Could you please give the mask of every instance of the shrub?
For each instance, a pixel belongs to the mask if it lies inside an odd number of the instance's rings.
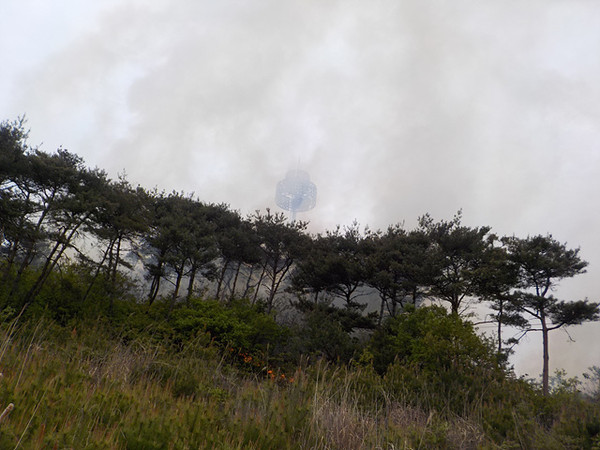
[[[390,318],[383,327],[374,334],[370,347],[374,357],[374,366],[379,373],[385,373],[389,365],[395,361],[407,365],[416,365],[422,372],[438,374],[443,372],[464,373],[474,369],[483,370],[497,367],[497,361],[491,345],[475,333],[472,325],[454,314],[448,314],[444,308],[436,306],[418,308],[408,307],[406,311],[394,318]]]
[[[228,346],[251,353],[263,353],[270,349],[278,349],[287,337],[287,330],[276,323],[273,317],[244,300],[237,300],[225,306],[217,301],[206,301],[195,299],[188,306],[175,310],[171,321],[176,337],[185,342],[199,333],[208,332],[214,340],[224,346]]]
[[[339,321],[335,320],[323,310],[316,309],[306,314],[302,323],[296,326],[293,333],[294,337],[293,348],[292,352],[297,355],[310,355],[318,357],[324,357],[330,361],[348,362],[359,349],[359,345],[342,326]]]
[[[405,312],[394,318],[390,318],[384,326],[375,333],[370,344],[375,369],[380,373],[385,375],[386,382],[398,398],[428,409],[444,410],[463,415],[469,413],[505,379],[505,373],[499,365],[492,346],[475,333],[473,326],[454,314],[448,314],[444,308],[436,306],[417,308],[408,308]]]

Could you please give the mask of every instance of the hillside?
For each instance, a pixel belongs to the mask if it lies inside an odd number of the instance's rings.
[[[550,396],[544,398],[536,386],[507,374],[478,372],[476,377],[463,369],[436,372],[425,366],[415,370],[395,362],[382,377],[375,371],[367,353],[348,364],[337,364],[304,356],[296,366],[280,366],[265,353],[245,353],[219,344],[203,331],[181,342],[177,336],[159,338],[149,325],[141,332],[103,320],[60,326],[45,317],[26,321],[22,318],[3,322],[2,337],[0,397],[3,409],[9,401],[16,406],[0,423],[0,448],[121,448],[125,449],[266,448],[575,448],[594,448],[599,445],[600,405],[597,399],[581,396],[572,380],[558,383]]]

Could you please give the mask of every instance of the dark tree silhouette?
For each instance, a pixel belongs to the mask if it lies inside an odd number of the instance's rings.
[[[303,232],[307,226],[306,222],[296,221],[289,223],[283,213],[272,214],[268,208],[265,215],[257,211],[251,218],[254,231],[259,239],[262,256],[262,273],[258,281],[263,283],[267,292],[266,304],[268,312],[272,311],[274,304],[275,297],[282,285],[288,278],[295,262],[299,260],[306,251],[307,247],[306,242],[308,238]],[[257,287],[255,298],[258,293]]]
[[[584,273],[587,263],[579,257],[579,249],[569,249],[550,235],[544,236],[540,235],[524,239],[509,237],[503,239],[511,259],[518,267],[518,290],[514,293],[511,301],[507,306],[511,311],[538,321],[540,328],[535,328],[528,322],[524,331],[541,331],[543,340],[543,360],[542,387],[544,395],[549,394],[549,332],[565,326],[581,324],[586,321],[598,320],[600,311],[597,303],[591,303],[586,300],[569,302],[561,301],[552,296],[551,292],[560,280]]]
[[[481,266],[484,253],[491,247],[493,238],[488,235],[490,228],[486,227],[472,228],[461,225],[461,211],[450,221],[441,221],[436,223],[428,214],[419,219],[419,229],[427,235],[430,240],[429,256],[433,265],[429,283],[430,287],[429,296],[449,303],[453,314],[460,314],[464,312],[464,301],[470,297],[477,297],[478,292],[477,277],[477,270]]]

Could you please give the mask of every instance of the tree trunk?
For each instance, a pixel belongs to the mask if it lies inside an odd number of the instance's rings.
[[[418,292],[418,288],[416,287],[414,287],[412,293],[412,302],[415,307],[417,303]]]
[[[111,280],[111,281],[113,288],[116,283],[117,272],[118,266],[120,262],[120,253],[122,240],[122,236],[123,235],[119,234],[117,242],[117,246],[114,258],[114,265],[112,269]]]
[[[40,232],[43,223],[50,210],[50,208],[56,194],[56,190],[54,190],[49,199],[45,208],[41,212],[40,216],[32,233],[32,237],[31,241],[28,246],[27,251],[20,266],[13,284],[10,295],[12,295],[15,290],[16,285],[18,284],[23,273],[26,268],[30,265],[33,260],[35,256],[34,251],[35,245],[37,241],[37,236]]]
[[[347,308],[350,308],[352,304],[352,298],[353,290],[350,289],[352,288],[348,288],[344,294],[345,299]]]
[[[230,301],[234,300],[235,296],[236,287],[239,274],[241,269],[242,263],[243,262],[238,262],[238,265],[235,274],[233,282],[233,285],[231,289]]]
[[[274,305],[274,298],[278,291],[280,286],[286,275],[291,266],[291,261],[276,273],[273,273],[273,277],[269,294],[268,305],[268,313],[272,313],[271,312]]]
[[[113,262],[114,258],[114,245],[116,242],[116,237],[113,241],[112,239],[112,245],[110,246],[110,250],[108,254],[108,259],[106,267],[106,283],[110,283],[112,271]]]
[[[501,299],[499,303],[498,316],[498,326],[497,330],[498,340],[498,355],[501,355],[502,351],[502,330],[503,308],[503,302]]]
[[[542,328],[543,346],[543,364],[542,381],[542,385],[543,395],[546,396],[549,394],[549,331],[547,327],[545,314],[542,310],[541,317]]]
[[[274,272],[269,289],[267,304],[267,313],[271,313],[273,307],[274,299],[276,293],[277,287],[277,281],[276,276],[278,275]]]
[[[117,274],[120,257],[120,251],[122,239],[122,234],[119,234],[117,240],[117,245],[116,249],[114,253],[111,250],[111,260],[114,254],[114,258],[112,269],[110,269],[109,280],[109,313],[113,314],[112,313],[114,308],[114,302],[116,291],[116,284]]]
[[[382,323],[385,307],[385,297],[383,296],[381,296],[380,312],[379,313],[378,326],[380,327]]]
[[[229,261],[227,259],[223,264],[218,281],[217,286],[215,297],[218,301],[220,299],[220,295],[224,278],[229,265]]]
[[[26,303],[34,299],[41,289],[56,266],[61,257],[72,241],[80,226],[86,221],[90,214],[88,214],[78,222],[65,238],[65,236],[68,230],[65,229],[61,235],[51,253],[48,257],[40,275],[28,293],[25,298],[25,303]]]
[[[160,289],[160,281],[162,277],[163,260],[165,253],[162,249],[157,259],[156,273],[154,274],[151,285],[148,300],[149,298],[149,305],[152,305],[156,298]]]
[[[111,250],[113,245],[114,245],[114,239],[113,242],[112,240],[104,253],[103,257],[97,268],[93,277],[83,297],[82,302],[85,302],[90,293],[92,288],[100,273],[103,265],[108,256],[108,254]]]
[[[153,305],[152,304],[156,298],[160,288],[160,281],[161,277],[160,270],[162,270],[162,266],[161,264],[158,268],[159,272],[158,273],[154,275],[150,288],[149,296],[148,301],[149,299],[149,305]]]
[[[197,268],[195,264],[193,264],[191,270],[187,289],[186,302],[189,304],[191,298],[193,293],[193,287],[197,270]]]
[[[254,272],[254,266],[250,266],[250,268],[247,274],[246,275],[246,279],[245,288],[242,296],[243,298],[247,298],[251,288],[252,277]]]
[[[170,309],[169,307],[169,312],[173,310],[176,300],[178,296],[179,290],[183,276],[185,262],[182,262],[181,266],[178,268],[174,291],[172,295]]]
[[[256,288],[252,302],[252,305],[254,305],[257,300],[261,284],[266,272],[266,266],[263,266],[262,272],[256,285]]]
[[[455,315],[459,315],[460,299],[457,295],[453,293],[452,295],[451,308],[451,314]]]

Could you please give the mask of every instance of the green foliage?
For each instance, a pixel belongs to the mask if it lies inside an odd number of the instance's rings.
[[[275,298],[282,285],[291,275],[293,264],[306,254],[307,250],[308,236],[302,233],[307,228],[307,223],[299,221],[288,223],[284,213],[278,213],[272,214],[268,208],[265,215],[258,211],[251,217],[252,228],[258,239],[261,256],[262,273],[256,293],[262,281],[267,293],[266,305],[268,313],[273,310]]]
[[[227,305],[214,301],[205,301],[197,299],[191,301],[190,305],[175,310],[171,320],[174,331],[180,339],[187,340],[201,332],[207,332],[217,342],[223,345],[249,352],[264,353],[270,348],[275,350],[285,343],[287,331],[276,323],[272,316],[261,311],[258,306],[253,306],[246,300],[236,300]]]
[[[432,259],[430,257],[430,240],[426,234],[421,231],[406,232],[401,226],[390,226],[384,234],[376,233],[370,233],[365,242],[365,250],[368,255],[367,262],[367,283],[378,291],[382,301],[382,306],[386,304],[389,315],[394,316],[401,311],[405,303],[415,304],[426,292],[426,287],[433,273]]]
[[[371,350],[365,350],[356,363],[349,365],[332,364],[317,360],[310,364],[304,362],[285,378],[248,376],[226,363],[209,340],[200,337],[176,352],[168,341],[161,343],[140,335],[126,344],[110,323],[88,322],[88,327],[64,328],[51,321],[19,323],[14,321],[0,324],[1,367],[4,376],[0,381],[0,407],[13,401],[15,408],[2,426],[0,448],[14,448],[19,440],[22,448],[183,448],[363,448],[420,447],[464,448],[501,446],[507,448],[591,448],[598,440],[600,411],[598,405],[567,389],[543,398],[525,381],[482,376],[476,401],[463,395],[470,407],[458,408],[458,397],[440,389],[431,366],[423,365],[421,372],[394,362],[383,378],[371,366]],[[451,317],[434,310],[427,313],[442,322]],[[475,389],[464,382],[453,387]]]
[[[417,308],[409,307],[401,314],[394,318],[390,318],[382,328],[375,333],[370,347],[375,357],[375,367],[380,373],[384,373],[389,365],[397,360],[402,365],[418,365],[419,369],[427,372],[438,373],[444,371],[469,371],[476,367],[487,370],[496,366],[495,356],[491,352],[489,344],[476,334],[472,325],[454,314],[448,314],[444,308],[436,306]]]
[[[463,312],[461,307],[465,299],[470,296],[478,296],[480,292],[478,275],[486,253],[492,248],[493,236],[489,234],[490,227],[471,228],[461,225],[461,211],[459,211],[451,221],[434,222],[431,216],[427,214],[419,219],[419,228],[429,240],[430,246],[426,255],[430,268],[429,275],[430,295],[436,298],[449,303],[453,313],[458,314]]]
[[[376,332],[370,345],[370,350],[374,356],[374,367],[380,373],[385,374],[385,379],[398,398],[405,399],[422,407],[464,414],[474,409],[492,385],[501,384],[505,376],[489,343],[481,339],[474,331],[472,325],[464,321],[456,314],[448,314],[444,308],[437,306],[419,308],[409,307],[404,313],[388,320],[384,327]]]
[[[539,235],[522,239],[512,237],[503,239],[509,253],[509,257],[518,269],[518,290],[514,292],[507,306],[511,313],[532,319],[539,324],[539,328],[535,328],[526,320],[522,326],[527,331],[541,331],[543,344],[543,357],[542,388],[545,395],[549,394],[549,332],[564,326],[577,325],[587,321],[594,321],[600,319],[600,305],[586,300],[571,302],[560,301],[550,294],[559,281],[585,272],[586,262],[579,257],[579,249],[568,249],[565,244],[559,242],[550,235],[544,236]]]
[[[348,330],[345,330],[339,320],[332,314],[321,308],[316,308],[307,312],[304,316],[304,320],[293,329],[293,337],[292,344],[294,351],[292,353],[302,355],[310,355],[314,357],[324,357],[331,361],[335,361],[348,362],[359,348],[358,342],[349,335]]]

